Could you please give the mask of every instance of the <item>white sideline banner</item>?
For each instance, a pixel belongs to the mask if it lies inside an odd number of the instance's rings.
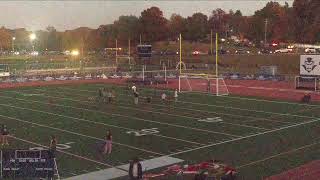
[[[320,76],[320,55],[301,55],[300,58],[300,75],[307,75],[316,76]]]

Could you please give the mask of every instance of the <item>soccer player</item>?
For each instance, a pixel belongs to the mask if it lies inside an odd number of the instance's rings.
[[[132,89],[133,92],[136,92],[136,86],[134,84],[131,89]]]
[[[103,91],[100,87],[98,90],[98,95],[99,101],[103,100]]]
[[[178,100],[178,92],[176,88],[174,92],[174,97],[176,103]]]
[[[8,140],[9,131],[8,130],[6,125],[2,125],[1,134],[2,138],[1,136],[2,145],[9,145]]]
[[[103,153],[106,154],[110,155],[112,150],[112,135],[110,131],[107,131],[106,137],[105,140],[105,144]]]
[[[147,96],[146,100],[148,104],[149,103],[150,105],[152,98],[150,96]]]
[[[56,150],[57,140],[55,136],[53,135],[52,134],[51,139],[49,147],[49,150],[52,158],[55,158],[55,154]]]
[[[110,91],[107,92],[108,99],[108,103],[111,103],[112,101],[112,92]]]
[[[163,102],[165,102],[167,97],[168,96],[164,93],[162,93],[161,98]]]
[[[106,102],[107,93],[107,89],[105,88],[103,88],[102,93],[103,98],[103,102]]]
[[[136,90],[133,95],[134,95],[134,104],[137,105],[138,103],[139,94]]]

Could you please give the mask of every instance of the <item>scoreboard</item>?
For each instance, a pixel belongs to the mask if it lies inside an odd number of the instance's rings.
[[[137,47],[137,51],[139,58],[150,58],[152,55],[152,45],[138,45]]]
[[[1,153],[1,178],[6,179],[6,178],[10,179],[19,178],[47,178],[49,179],[54,177],[55,165],[55,160],[51,154],[49,150],[2,150]]]

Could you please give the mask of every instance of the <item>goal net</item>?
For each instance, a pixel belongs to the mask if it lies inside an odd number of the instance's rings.
[[[207,93],[219,96],[228,95],[229,93],[228,88],[223,78],[221,77],[216,77],[205,74],[183,74],[179,76],[179,91],[182,92],[196,92]]]
[[[296,76],[295,79],[295,88],[298,89],[303,89],[316,91],[319,90],[319,81],[318,77],[312,77],[300,76]]]

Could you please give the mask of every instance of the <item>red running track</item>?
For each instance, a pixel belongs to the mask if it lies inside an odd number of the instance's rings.
[[[284,172],[278,175],[272,176],[265,179],[266,180],[319,180],[320,178],[320,160],[316,160],[318,161],[313,161],[304,165],[301,166]]]
[[[305,93],[311,93],[312,101],[320,101],[320,94],[316,92],[307,91],[294,89],[293,83],[286,82],[282,81],[281,82],[271,81],[247,80],[225,80],[229,90],[230,94],[244,96],[250,96],[263,97],[268,99],[283,100],[296,101],[300,101],[302,97]],[[1,83],[0,88],[10,88],[23,87],[40,86],[70,84],[100,83],[121,84],[123,85],[126,84],[126,79],[101,79],[99,80],[77,80],[55,81],[40,81],[34,82],[12,83]],[[170,79],[167,85],[153,85],[153,87],[160,88],[178,89],[178,79]],[[202,85],[195,89],[202,91],[206,91],[206,86]],[[197,80],[192,80],[192,83],[197,83],[197,81],[201,84],[203,82]]]

